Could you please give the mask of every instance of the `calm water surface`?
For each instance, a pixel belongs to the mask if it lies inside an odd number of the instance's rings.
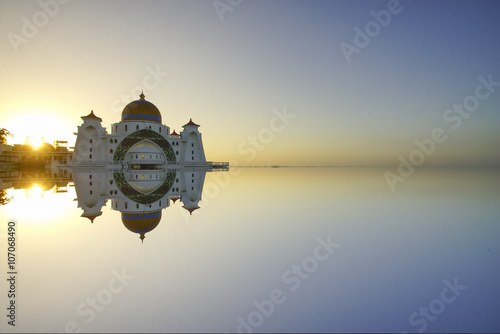
[[[123,225],[121,212],[112,209],[112,199],[106,202],[101,214],[91,223],[77,206],[75,187],[59,188],[68,192],[8,189],[8,194],[15,197],[0,210],[2,225],[2,250],[6,264],[6,226],[9,219],[16,219],[18,242],[17,327],[8,326],[4,314],[0,330],[59,332],[77,328],[85,332],[357,332],[499,332],[500,280],[500,172],[493,170],[465,170],[435,169],[419,170],[393,193],[386,184],[382,169],[354,168],[308,168],[264,169],[242,168],[224,172],[206,174],[200,208],[190,215],[179,200],[163,210],[160,223],[142,240]],[[8,290],[6,280],[2,279],[1,296]]]

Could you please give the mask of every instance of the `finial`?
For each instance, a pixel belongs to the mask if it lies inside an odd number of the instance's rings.
[[[140,98],[141,100],[145,100],[145,96],[143,92],[143,90],[140,95]]]
[[[143,233],[141,233],[140,236],[140,237],[142,244],[145,237],[145,234]]]

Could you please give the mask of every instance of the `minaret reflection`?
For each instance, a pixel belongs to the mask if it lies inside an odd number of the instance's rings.
[[[208,168],[187,167],[175,169],[124,169],[112,170],[107,168],[73,169],[72,173],[77,197],[78,205],[83,211],[82,217],[88,218],[92,222],[102,214],[102,207],[111,199],[111,209],[121,212],[121,218],[124,225],[128,230],[139,235],[139,238],[143,241],[147,234],[157,227],[161,220],[162,210],[170,206],[170,202],[174,203],[179,199],[183,204],[183,208],[191,213],[199,208],[198,204],[201,199],[206,172],[211,170]]]

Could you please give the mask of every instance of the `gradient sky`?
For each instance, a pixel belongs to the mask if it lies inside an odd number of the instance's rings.
[[[146,98],[160,109],[165,124],[178,131],[191,118],[201,126],[207,159],[217,161],[231,161],[243,165],[280,164],[317,165],[396,165],[400,154],[406,158],[416,147],[414,140],[428,138],[434,128],[442,128],[448,137],[425,162],[428,166],[448,164],[475,165],[500,164],[500,110],[500,87],[479,105],[478,109],[455,130],[442,118],[445,111],[474,93],[480,76],[500,82],[500,3],[496,1],[400,1],[399,14],[393,14],[389,23],[348,63],[339,45],[343,42],[354,45],[355,27],[361,28],[374,19],[370,12],[388,9],[388,1],[292,1],[246,0],[219,16],[212,1],[113,1],[73,0],[61,6],[48,22],[16,48],[11,41],[13,34],[23,37],[25,22],[43,19],[39,1],[0,0],[0,58],[1,74],[0,127],[6,127],[16,135],[12,142],[22,143],[27,136],[74,141],[76,128],[81,122],[80,117],[94,110],[106,127],[119,120],[122,107],[139,96],[137,91],[150,71],[160,70],[160,82],[149,81],[150,89],[145,89]],[[275,117],[274,109],[296,115],[281,131],[271,133],[267,130]],[[247,137],[260,135],[265,141],[255,155],[250,153],[254,148]]]

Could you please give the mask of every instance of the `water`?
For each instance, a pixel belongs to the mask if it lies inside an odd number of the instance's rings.
[[[7,325],[5,317],[0,324],[2,331],[34,331],[53,332],[80,329],[84,332],[250,332],[418,332],[499,332],[500,326],[497,317],[500,295],[499,239],[500,235],[500,173],[495,169],[420,169],[392,193],[383,176],[384,168],[240,168],[225,172],[195,174],[196,178],[204,176],[203,198],[191,216],[179,200],[163,209],[160,223],[142,240],[123,225],[121,212],[113,209],[113,199],[108,199],[93,222],[84,217],[76,191],[83,189],[78,184],[44,192],[35,187],[31,191],[8,189],[8,195],[14,198],[0,210],[3,254],[7,253],[6,226],[9,219],[15,219],[17,226],[17,319],[15,328]],[[6,281],[2,280],[2,296],[8,289]],[[186,172],[186,185],[192,176]]]

